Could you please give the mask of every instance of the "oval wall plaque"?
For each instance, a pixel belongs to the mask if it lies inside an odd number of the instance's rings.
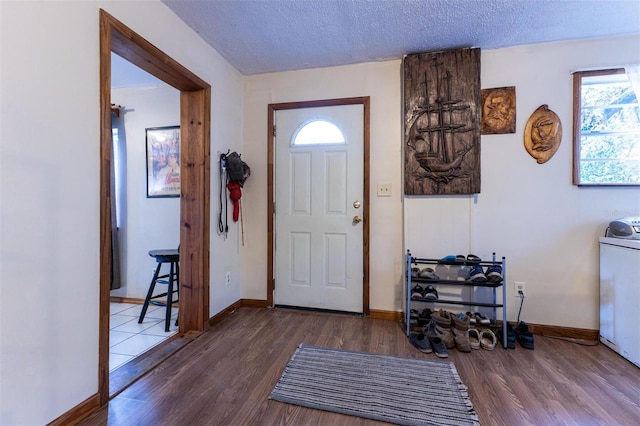
[[[556,113],[549,109],[545,103],[536,109],[527,122],[524,132],[524,144],[527,151],[535,160],[536,158],[538,164],[542,164],[548,161],[555,153],[559,147],[562,137],[562,125],[560,120]]]

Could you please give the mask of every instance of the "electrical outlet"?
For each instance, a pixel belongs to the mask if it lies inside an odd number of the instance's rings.
[[[382,184],[378,184],[377,189],[377,196],[380,197],[390,197],[391,195],[391,184],[389,183],[384,183]]]
[[[526,282],[515,282],[514,285],[515,293],[515,297],[525,297],[526,295]],[[520,293],[521,291],[522,295]]]
[[[231,283],[231,272],[226,272],[225,277],[225,286],[229,286]]]

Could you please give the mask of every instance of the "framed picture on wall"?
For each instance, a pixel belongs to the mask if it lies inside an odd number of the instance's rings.
[[[145,129],[146,136],[147,180],[147,198],[170,197],[180,197],[180,126],[170,126],[168,127],[158,127]]]

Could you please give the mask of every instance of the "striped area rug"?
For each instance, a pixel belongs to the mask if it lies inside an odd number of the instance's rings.
[[[449,362],[379,355],[367,353],[321,348],[302,344],[296,350],[269,397],[274,400],[307,407],[405,425],[480,425],[466,390],[453,364]]]

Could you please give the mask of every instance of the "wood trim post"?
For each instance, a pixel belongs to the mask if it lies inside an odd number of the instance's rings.
[[[209,264],[210,230],[209,224],[210,174],[210,131],[209,127],[210,107],[210,89],[181,93],[181,199],[180,264],[189,266],[180,268],[180,296],[181,306],[188,306],[189,310],[179,309],[180,330],[203,331],[208,327],[209,313]]]

